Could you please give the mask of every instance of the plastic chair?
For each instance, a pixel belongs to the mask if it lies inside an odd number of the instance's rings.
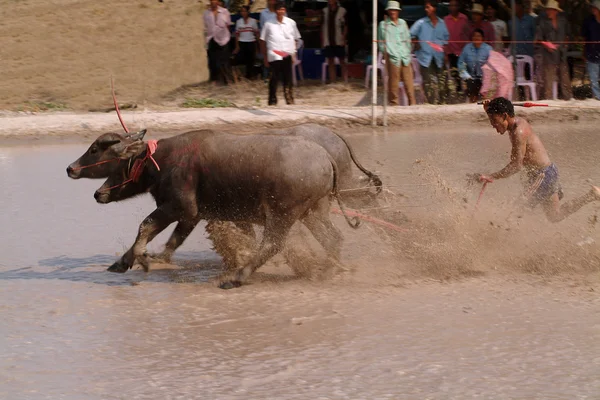
[[[293,61],[292,70],[292,77],[294,86],[298,86],[297,78],[296,73],[296,69],[298,69],[298,74],[301,80],[304,80],[302,64],[302,58],[304,46],[304,43],[302,39],[298,39],[297,43],[298,47],[296,59]]]
[[[326,80],[328,63],[327,58],[322,64],[321,76],[322,78],[322,84],[325,84]],[[334,57],[334,62],[335,66],[340,65],[340,61],[338,57]],[[348,80],[347,71],[344,77],[344,81],[348,84]],[[345,58],[345,61],[347,65],[347,58]]]
[[[516,77],[517,86],[524,86],[529,87],[531,95],[531,100],[537,101],[537,86],[534,80],[535,69],[534,68],[534,61],[531,56],[523,55],[517,55],[517,79]],[[525,65],[529,65],[531,73],[531,79],[527,80],[525,77]],[[511,55],[508,59],[512,64],[513,60]]]
[[[385,66],[385,62],[383,59],[383,54],[380,52],[378,52],[377,63],[377,69],[381,71],[382,76],[385,80],[385,73],[386,75]],[[370,85],[370,80],[372,68],[372,64],[368,65],[366,69],[365,82],[365,87],[368,89]]]
[[[411,60],[411,64],[413,71],[413,83],[415,90],[415,99],[417,104],[425,104],[425,96],[424,91],[423,80],[422,76],[420,72],[420,65],[416,56],[413,53]],[[403,101],[403,105],[409,105],[405,87],[403,82],[399,82],[400,97]],[[421,88],[418,92],[419,92],[419,96],[417,98],[417,87]],[[419,99],[421,102],[419,103]]]

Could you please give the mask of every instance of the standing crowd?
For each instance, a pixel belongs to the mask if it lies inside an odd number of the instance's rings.
[[[425,0],[425,17],[418,20],[410,27],[400,16],[402,9],[399,1],[389,0],[385,8],[385,16],[377,28],[378,44],[388,79],[388,96],[390,105],[397,105],[400,82],[403,87],[410,105],[416,104],[414,77],[417,72],[422,77],[425,100],[431,104],[444,104],[451,93],[472,102],[480,101],[484,67],[493,51],[508,57],[515,49],[517,57],[529,60],[522,73],[526,80],[536,80],[540,89],[540,98],[551,99],[556,84],[563,100],[573,98],[571,79],[567,58],[568,43],[574,40],[566,15],[556,0],[546,0],[538,14],[534,14],[528,0],[516,0],[514,36],[512,22],[498,19],[499,8],[511,12],[502,0],[471,4],[468,17],[461,11],[461,1],[455,0],[449,1],[449,14],[443,18],[438,16],[436,0]],[[259,21],[250,17],[249,6],[242,6],[232,37],[230,13],[219,0],[210,0],[210,6],[204,13],[205,36],[211,82],[220,82],[226,85],[234,81],[231,65],[244,65],[246,79],[253,79],[262,71],[264,78],[270,73],[268,105],[277,105],[277,87],[281,81],[286,104],[294,104],[292,74],[301,38],[295,21],[287,17],[286,3],[268,0],[268,7],[261,11]],[[329,82],[336,80],[336,64],[340,65],[343,77],[347,80],[347,40],[349,28],[346,10],[335,0],[328,0],[328,6],[323,8],[320,36],[323,53],[328,63]],[[594,98],[600,101],[600,0],[591,0],[590,14],[583,23],[581,35],[587,43],[583,52]],[[257,64],[262,57],[263,69]]]
[[[465,97],[471,102],[480,101],[484,67],[493,51],[509,56],[515,46],[517,56],[528,56],[531,63],[526,65],[524,78],[530,80],[538,73],[542,98],[552,99],[554,83],[559,84],[562,100],[572,99],[572,88],[567,59],[568,42],[575,40],[570,34],[570,26],[565,14],[556,0],[547,0],[541,13],[537,15],[526,11],[524,0],[516,0],[516,22],[514,38],[512,34],[512,21],[506,22],[496,17],[499,5],[507,7],[504,2],[473,3],[470,12],[470,18],[460,12],[461,6],[459,0],[450,0],[449,5],[450,14],[443,18],[437,16],[438,1],[434,0],[425,0],[426,16],[414,23],[409,29],[407,23],[400,18],[401,8],[400,2],[389,0],[386,7],[386,15],[378,28],[379,50],[382,54],[388,79],[388,96],[390,105],[397,105],[399,82],[403,84],[410,105],[416,104],[414,79],[415,67],[422,77],[426,101],[431,104],[443,104],[450,93],[449,79],[453,81],[456,95]],[[583,55],[586,61],[594,99],[600,100],[599,78],[600,64],[600,0],[592,0],[590,14],[584,22],[581,34],[585,41],[598,43],[586,43]],[[529,66],[538,64],[534,71]]]

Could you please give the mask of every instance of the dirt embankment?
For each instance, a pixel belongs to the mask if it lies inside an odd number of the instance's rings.
[[[156,101],[160,95],[185,85],[204,81],[208,77],[202,18],[205,4],[197,2],[164,2],[141,0],[120,1],[116,0],[29,0],[19,1],[11,0],[0,6],[0,43],[0,68],[2,72],[0,83],[0,109],[29,109],[42,102],[51,109],[68,108],[74,110],[86,110],[110,106],[110,75],[114,76],[119,102],[141,104]]]

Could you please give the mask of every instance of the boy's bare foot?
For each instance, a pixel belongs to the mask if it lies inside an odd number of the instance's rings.
[[[592,186],[592,193],[594,194],[595,198],[595,200],[600,200],[600,187],[596,186]]]

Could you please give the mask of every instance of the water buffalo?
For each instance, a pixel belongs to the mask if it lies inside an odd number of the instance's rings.
[[[145,251],[147,243],[173,222],[178,222],[188,234],[201,219],[250,222],[264,226],[263,240],[257,252],[243,268],[235,272],[234,276],[222,283],[221,287],[227,289],[240,286],[253,272],[281,250],[290,229],[298,219],[306,226],[325,250],[333,263],[337,263],[340,257],[342,237],[341,232],[329,219],[330,195],[334,195],[343,213],[345,209],[339,197],[338,184],[339,171],[335,161],[323,147],[305,138],[285,135],[253,135],[217,134],[210,131],[192,131],[156,142],[156,152],[151,144],[138,141],[113,148],[116,158],[125,161],[117,163],[116,169],[93,195],[102,204],[125,199],[150,191],[158,206],[141,224],[134,245],[116,262],[107,269],[112,272],[126,272],[137,259],[147,272],[150,264]],[[353,222],[344,214],[349,225],[357,229],[358,221]]]
[[[382,183],[379,177],[366,169],[358,162],[350,145],[344,138],[326,127],[312,123],[308,123],[281,129],[268,130],[263,134],[274,135],[299,136],[311,140],[325,148],[336,162],[339,171],[338,186],[340,190],[356,188],[359,184],[353,179],[352,168],[353,163],[362,171],[377,188],[377,193],[381,191]],[[67,167],[67,174],[71,179],[88,178],[106,178],[119,167],[118,150],[137,141],[142,141],[147,130],[142,130],[132,134],[121,135],[116,133],[109,133],[99,136],[81,157]],[[171,256],[192,231],[186,224],[182,225],[178,224],[168,241],[162,253],[151,257],[166,262],[170,262]],[[343,201],[351,207],[359,207],[366,202],[376,207],[376,199],[369,191],[349,191],[342,195]],[[237,220],[236,225],[250,236],[255,236],[251,223]],[[198,135],[216,135],[221,133],[210,130],[196,131]],[[188,147],[178,151],[194,152],[193,148]]]

